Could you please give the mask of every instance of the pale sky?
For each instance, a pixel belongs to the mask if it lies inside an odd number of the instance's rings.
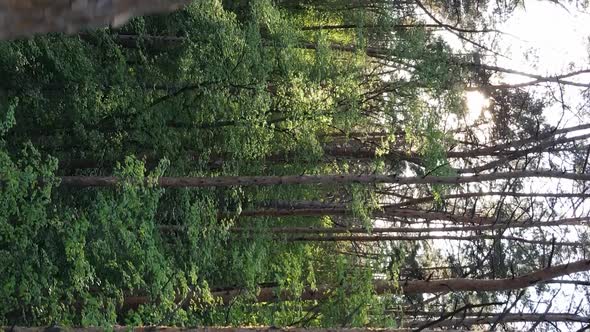
[[[576,69],[590,68],[588,54],[590,30],[590,13],[585,12],[571,4],[559,5],[547,0],[530,0],[525,2],[525,6],[517,8],[509,19],[504,22],[498,22],[496,28],[508,34],[500,35],[489,34],[484,37],[483,44],[504,56],[499,57],[481,50],[484,62],[502,67],[540,75],[549,76],[572,71]],[[473,121],[486,103],[477,93],[470,93],[467,102],[474,114],[467,114],[467,120]],[[469,44],[464,45],[457,37],[449,33],[441,33],[442,37],[454,48],[459,52],[473,52],[473,46]],[[580,89],[573,89],[568,86],[565,98],[573,103],[572,108],[580,101]],[[532,79],[515,75],[503,74],[502,83],[516,83],[529,81]],[[548,109],[546,115],[549,122],[556,123],[561,117],[561,110]],[[590,73],[572,78],[570,80],[586,83],[590,82]],[[570,118],[568,122],[577,121]],[[426,17],[426,21],[431,21]]]
[[[579,10],[572,4],[565,4],[566,8],[549,1],[532,0],[534,1],[525,1],[525,8],[518,8],[514,15],[506,22],[499,25],[497,29],[513,34],[517,38],[506,36],[500,42],[501,49],[510,51],[506,54],[510,59],[499,58],[499,64],[514,67],[524,71],[536,72],[542,74],[555,74],[568,67],[572,63],[578,64],[588,63],[588,36],[590,36],[590,15]],[[536,53],[532,56],[526,55],[530,49]]]
[[[564,1],[562,6],[547,0],[527,0],[523,9],[519,7],[506,22],[499,22],[495,28],[510,34],[486,38],[483,43],[506,57],[487,56],[482,58],[483,62],[502,67],[545,76],[550,76],[582,69],[590,68],[589,54],[590,14]],[[590,108],[578,106],[583,105],[582,88],[564,87],[564,99],[571,108],[564,111],[561,104],[556,103],[543,112],[549,124],[565,127],[590,122]],[[481,114],[486,115],[485,108],[488,102],[482,94],[476,92],[466,93],[466,101],[469,111],[463,120],[472,124]],[[576,289],[571,285],[564,285],[553,302],[552,311],[566,310],[573,297],[584,296],[582,289]],[[546,180],[533,180],[525,191],[538,192],[546,191],[553,192],[557,184]],[[472,46],[465,46],[456,37],[448,33],[441,34],[458,52],[473,52]],[[501,79],[503,83],[515,83],[531,81],[530,78],[513,75],[504,75]],[[590,84],[590,73],[570,80]],[[436,246],[442,249],[456,246],[456,243],[437,243]],[[532,90],[540,93],[547,91],[547,87],[539,87]],[[572,233],[569,240],[576,240],[577,236]],[[543,312],[545,306],[541,305],[537,310]],[[558,91],[558,86],[553,83],[552,88]],[[580,258],[571,256],[572,261]],[[491,44],[492,38],[495,43]]]
[[[590,68],[589,63],[588,49],[590,32],[590,15],[578,9],[573,5],[564,3],[565,8],[549,1],[525,1],[525,8],[518,10],[513,17],[506,22],[498,26],[500,30],[512,33],[520,38],[501,38],[500,46],[510,52],[506,53],[509,59],[498,58],[498,65],[544,75],[554,75],[578,69]],[[581,94],[582,89],[567,86],[564,90],[564,98],[572,108],[563,118],[560,126],[572,126],[589,120],[583,113],[590,114],[589,110],[583,109],[580,118],[577,107],[584,101]],[[583,290],[572,285],[564,285],[560,290],[558,296],[553,299],[553,310],[566,309],[574,294],[584,295]],[[545,110],[544,115],[551,124],[556,125],[562,117],[563,108],[557,103]],[[547,181],[535,181],[531,183],[532,190],[547,189],[548,185]],[[580,76],[575,80],[579,82],[590,83],[590,75]],[[505,76],[506,82],[513,83],[527,79]],[[545,310],[542,305],[540,311]],[[575,237],[574,233],[570,234]]]

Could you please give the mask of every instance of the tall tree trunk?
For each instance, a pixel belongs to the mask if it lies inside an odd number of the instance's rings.
[[[515,151],[498,159],[479,166],[455,170],[459,173],[478,173],[505,165],[511,161],[516,160],[522,157],[527,156],[532,153],[550,152],[552,147],[554,147],[558,144],[573,142],[590,138],[590,134],[585,134],[583,135],[568,137],[563,137],[555,139],[549,139],[538,143],[538,144],[526,149]]]
[[[536,143],[542,140],[557,140],[554,136],[567,134],[586,129],[590,129],[590,124],[582,124],[575,126],[550,130],[543,132],[525,139],[521,139],[500,144],[488,147],[481,148],[464,151],[452,152],[447,152],[447,157],[456,157],[463,158],[461,157],[479,156],[499,154],[510,149],[519,149],[526,145],[533,143]],[[511,153],[515,151],[510,151]]]
[[[305,31],[330,30],[335,30],[360,29],[387,29],[396,31],[410,29],[415,28],[436,29],[441,27],[437,24],[392,24],[388,25],[370,24],[358,25],[360,24],[341,24],[339,25],[328,25],[306,26],[300,28],[300,30]]]
[[[85,29],[101,27],[110,25],[119,26],[132,17],[136,16],[175,10],[189,3],[189,0],[113,0],[109,1],[93,0],[5,0],[0,2],[0,39],[7,39],[31,35],[39,33],[59,32],[72,33]]]
[[[79,327],[75,328],[47,327],[28,327],[12,326],[4,328],[6,331],[17,332],[45,332],[49,331],[56,332],[103,332],[106,330],[116,332],[142,331],[159,332],[377,332],[411,332],[411,330],[404,328],[386,328],[382,329],[366,328],[300,328],[294,327],[282,328],[273,326],[271,327],[167,327],[163,326],[145,327],[122,326],[116,325],[107,329],[99,327]],[[448,332],[470,332],[462,329],[463,330],[444,330]],[[436,330],[426,329],[421,332],[434,332]]]
[[[405,322],[403,325],[410,328],[418,328],[427,325],[432,328],[437,327],[468,327],[476,325],[485,325],[497,323],[530,322],[569,322],[590,323],[590,317],[567,313],[547,313],[543,314],[531,313],[491,313],[469,314],[462,318],[458,318],[446,319],[436,323],[432,321],[446,313],[432,313],[431,317],[435,317],[427,320],[416,320]],[[464,316],[461,313],[454,316]]]
[[[450,226],[438,227],[380,227],[368,229],[360,227],[348,228],[341,227],[327,228],[305,227],[278,227],[268,229],[268,232],[276,234],[369,234],[392,233],[421,233],[444,232],[458,232],[475,231],[479,232],[513,228],[520,228],[522,229],[531,228],[565,226],[589,226],[590,217],[582,217],[580,218],[571,218],[546,222],[535,222],[531,223],[515,222],[508,223],[500,222],[495,224],[483,225]],[[248,233],[261,231],[257,229],[239,227],[231,228],[231,232],[241,232]]]
[[[142,35],[142,36],[130,34],[119,34],[114,37],[114,41],[125,48],[137,48],[141,42],[156,48],[180,46],[187,38],[181,37],[155,36],[151,35]],[[381,58],[387,57],[391,52],[388,48],[374,47],[359,48],[353,45],[346,45],[333,43],[328,46],[331,50],[350,53],[363,52],[372,57]],[[307,43],[303,42],[295,46],[301,49],[313,50],[317,50],[318,45],[314,43]]]
[[[525,72],[518,70],[496,66],[477,63],[458,63],[465,67],[478,68],[482,70],[511,74],[529,78],[533,80],[525,82],[513,84],[502,84],[492,85],[483,87],[489,89],[497,89],[516,88],[525,87],[542,83],[556,83],[560,84],[586,88],[590,87],[590,83],[582,83],[566,79],[590,73],[590,69],[577,70],[562,74],[558,74],[550,76],[546,76]]]
[[[332,203],[310,202],[306,204],[302,202],[298,202],[293,206],[284,206],[276,208],[267,208],[243,211],[240,216],[245,217],[274,216],[274,217],[303,216],[349,215],[354,214],[354,210],[350,208],[345,204],[339,203]],[[481,216],[472,216],[455,214],[444,212],[439,212],[415,209],[403,208],[398,208],[394,205],[384,205],[372,212],[372,216],[382,218],[389,218],[394,217],[427,220],[443,220],[458,223],[483,225],[484,224],[495,224],[499,222],[497,218]]]
[[[331,175],[308,175],[286,176],[230,176],[208,177],[162,177],[157,180],[157,185],[166,188],[226,187],[233,186],[249,186],[321,184],[325,185],[340,184],[374,184],[381,183],[407,185],[412,184],[445,184],[450,185],[522,178],[544,178],[567,179],[581,181],[590,181],[590,174],[569,173],[547,170],[502,172],[469,176],[430,176],[402,177],[395,175],[353,175],[349,174]],[[109,176],[60,176],[62,186],[83,187],[113,187],[123,182],[120,178]]]
[[[515,151],[500,150],[507,145],[498,145],[496,151],[491,151],[494,147],[461,151],[448,151],[445,155],[449,158],[463,158],[461,159],[476,158],[486,156],[501,156],[500,158],[482,165],[463,169],[455,169],[459,173],[478,173],[504,165],[509,162],[532,153],[550,152],[558,149],[554,149],[558,145],[573,142],[590,138],[590,134],[577,135],[579,136],[553,138],[555,137],[548,137],[545,139],[528,148]],[[367,159],[375,159],[377,155],[377,148],[374,146],[362,147],[364,146],[349,146],[340,144],[336,146],[328,145],[324,147],[324,154],[334,157],[342,157],[358,159],[362,160]],[[407,161],[419,165],[424,165],[424,161],[421,155],[413,152],[407,152],[396,150],[392,150],[382,156],[387,160]],[[511,145],[516,144],[522,148],[523,145],[531,143],[528,138],[510,143]]]
[[[424,280],[415,280],[399,282],[399,286],[405,295],[412,295],[426,293],[432,293],[470,291],[482,292],[487,291],[506,291],[525,288],[550,280],[571,274],[590,270],[590,260],[581,260],[574,262],[545,268],[518,277],[502,279],[489,279],[485,280],[460,278],[452,279]],[[281,300],[290,300],[294,299],[307,300],[322,300],[331,295],[331,286],[321,285],[316,288],[306,288],[298,297],[286,291],[278,293],[275,287],[261,287],[256,297],[256,302],[275,302]],[[229,304],[237,297],[244,293],[242,288],[233,288],[220,291],[212,292],[213,296],[219,298],[225,305]],[[376,294],[398,293],[398,283],[384,280],[375,280],[374,287]],[[129,296],[124,299],[124,304],[131,307],[149,303],[149,298],[144,296]]]
[[[340,25],[329,25],[307,26],[300,28],[300,30],[305,31],[329,30],[350,29],[364,28],[367,29],[387,29],[395,31],[399,31],[408,29],[419,28],[429,29],[433,30],[440,29],[444,29],[438,24],[395,24],[391,25],[367,24],[362,25],[354,24],[342,24]],[[465,29],[456,27],[452,27],[455,29],[465,33],[480,33],[501,32],[494,29]]]
[[[442,195],[440,198],[443,200],[454,199],[462,199],[478,197],[496,196],[507,197],[532,198],[590,198],[590,193],[525,193],[503,192],[492,191],[490,192],[469,192],[457,194]],[[392,204],[392,206],[397,207],[411,206],[426,203],[434,202],[435,198],[433,195],[424,197],[409,199],[396,204]],[[382,195],[388,195],[393,194],[386,191],[380,190],[378,193]]]
[[[462,236],[448,235],[429,235],[404,236],[396,235],[344,235],[340,236],[318,235],[314,235],[291,237],[285,239],[286,241],[295,242],[339,242],[343,241],[360,242],[372,242],[395,241],[410,241],[433,240],[464,241],[491,240],[502,240],[532,244],[536,245],[578,247],[583,247],[583,244],[578,242],[556,242],[549,240],[533,240],[519,237],[509,236],[481,235]]]

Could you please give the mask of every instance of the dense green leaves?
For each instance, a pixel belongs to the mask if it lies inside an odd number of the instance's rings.
[[[0,324],[109,326],[114,324],[161,325],[395,326],[393,320],[382,313],[400,303],[395,294],[376,294],[372,281],[382,278],[398,279],[398,267],[405,258],[395,243],[364,250],[373,253],[382,251],[373,262],[354,254],[362,249],[348,243],[289,242],[287,237],[269,232],[272,227],[345,226],[373,230],[373,213],[379,210],[374,186],[284,186],[213,189],[161,189],[155,185],[160,176],[286,175],[340,173],[401,173],[408,169],[419,175],[453,175],[446,156],[451,141],[444,125],[444,114],[463,114],[462,92],[464,76],[447,45],[422,27],[397,31],[386,26],[405,22],[399,10],[384,1],[383,7],[350,6],[342,2],[296,1],[204,1],[196,1],[181,11],[167,15],[136,18],[119,29],[102,29],[70,36],[52,35],[0,44]],[[111,175],[124,179],[116,188],[66,188],[59,185],[59,175]],[[268,215],[273,207],[293,208],[284,202],[313,206],[343,205],[348,211],[331,215]],[[262,287],[272,287],[281,301],[257,304],[256,297]],[[305,290],[330,289],[323,300],[306,301],[297,299]],[[238,293],[230,303],[220,303],[222,291]],[[434,186],[428,191],[439,198],[449,188]],[[316,29],[312,27],[339,24],[355,28]],[[417,155],[405,161],[397,155]],[[235,233],[235,227],[249,229]],[[497,247],[498,261],[503,247]]]

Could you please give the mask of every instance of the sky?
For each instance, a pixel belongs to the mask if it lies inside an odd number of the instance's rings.
[[[500,25],[498,29],[514,33],[518,38],[503,38],[500,46],[506,49],[509,59],[499,58],[499,65],[545,75],[553,75],[579,69],[589,68],[588,63],[588,50],[590,31],[590,13],[586,12],[572,4],[565,3],[561,5],[548,1],[525,1],[525,8],[520,10],[509,20]],[[545,110],[545,115],[549,123],[556,124],[561,120],[563,125],[574,125],[584,120],[578,117],[579,111],[577,107],[582,102],[581,89],[568,87],[564,92],[564,99],[568,100],[572,108],[570,115],[566,113],[564,118],[561,117],[562,111],[561,105],[557,104]],[[573,79],[579,82],[590,83],[590,74],[585,74]],[[519,81],[518,77],[507,76],[506,80],[511,83]],[[585,109],[586,114],[590,113]]]
[[[590,13],[576,7],[575,2],[559,4],[545,0],[528,0],[507,21],[498,23],[497,29],[508,33],[497,40],[497,49],[507,57],[496,57],[498,66],[548,76],[589,68]],[[561,103],[555,103],[545,109],[544,115],[548,123],[562,127],[573,126],[590,121],[590,112],[584,104],[583,89],[569,86],[563,88],[564,99],[570,108],[564,108]],[[480,93],[467,97],[467,104],[472,106],[469,113],[486,114],[485,108],[487,100]],[[543,189],[547,191],[547,187],[556,187],[557,183],[550,184],[545,180],[532,182],[532,189]],[[516,83],[531,80],[515,75],[504,75],[502,80],[507,83]],[[590,83],[590,74],[584,74],[571,79],[578,82]],[[544,85],[530,90],[541,94],[548,90]],[[552,89],[559,91],[557,84],[551,84]],[[582,131],[575,134],[579,135],[586,132]]]
[[[496,37],[494,48],[505,57],[497,57],[496,62],[498,66],[546,76],[550,76],[579,69],[589,68],[588,53],[590,30],[590,13],[565,2],[561,5],[547,0],[530,0],[524,2],[524,7],[517,8],[513,15],[505,22],[499,22],[496,28],[508,34]],[[553,105],[544,112],[549,124],[571,125],[581,121],[577,107],[582,101],[580,89],[569,87],[564,90],[564,97],[570,104],[572,110],[562,118],[562,109],[560,104]],[[471,106],[472,112],[478,113],[478,109],[485,105],[485,101],[481,101],[481,97],[474,93],[467,101]],[[503,75],[502,81],[506,83],[516,83],[529,81],[531,79],[515,75]],[[590,82],[590,73],[576,77],[572,80],[586,83]],[[459,46],[456,41],[451,41],[454,45]],[[541,87],[539,91],[545,88]]]
[[[497,63],[501,66],[544,75],[553,75],[567,72],[577,69],[590,68],[588,58],[588,50],[590,31],[590,14],[570,4],[559,5],[549,1],[534,0],[525,2],[525,8],[518,9],[516,13],[507,21],[499,25],[497,29],[514,34],[518,38],[512,37],[502,37],[498,45],[506,52],[507,58],[499,58]],[[569,87],[564,90],[564,98],[572,108],[564,113],[561,104],[557,103],[545,110],[544,114],[549,123],[556,125],[561,121],[560,126],[572,126],[588,121],[588,117],[584,117],[584,113],[590,114],[587,109],[578,109],[579,105],[583,105],[583,98],[580,89]],[[559,294],[554,299],[541,306],[540,311],[552,301],[553,310],[566,309],[574,294],[583,290],[570,285],[563,285],[560,289],[556,289]],[[532,189],[546,189],[556,185],[545,182],[531,183]],[[504,80],[510,83],[522,82],[522,78],[506,76]],[[590,83],[590,75],[579,76],[575,81]]]
[[[588,36],[590,36],[590,15],[571,4],[559,5],[549,1],[535,0],[525,2],[525,7],[517,9],[516,13],[507,21],[498,26],[499,30],[511,33],[515,37],[504,37],[500,42],[500,47],[506,50],[507,59],[503,58],[498,59],[501,65],[511,65],[523,70],[545,74],[554,74],[566,69],[572,63],[578,64],[588,62]],[[535,54],[527,55],[531,49]]]
[[[572,4],[562,0],[563,5],[547,0],[524,0],[524,7],[519,8],[504,22],[499,22],[494,28],[508,33],[484,40],[484,45],[489,45],[504,56],[498,57],[483,57],[483,61],[489,64],[545,76],[550,76],[570,72],[574,70],[590,68],[589,54],[590,14]],[[561,127],[573,126],[590,121],[590,109],[585,105],[581,88],[565,87],[562,93],[568,107],[563,107],[561,103],[555,103],[543,112],[549,124]],[[539,307],[538,311],[543,312],[548,304],[553,301],[551,311],[566,310],[570,303],[585,296],[583,290],[570,285],[563,285],[561,289],[555,289],[560,294],[551,301],[546,298],[547,302]],[[462,120],[469,124],[475,122],[479,116],[490,116],[486,108],[490,104],[485,95],[478,92],[468,92],[465,96],[468,112]],[[558,184],[542,180],[529,182],[529,187],[524,191],[537,192],[552,192]],[[459,39],[448,33],[441,35],[449,44],[460,52],[472,51],[469,46],[464,47]],[[511,84],[530,81],[532,79],[515,75],[503,75],[501,82]],[[579,82],[590,83],[590,73],[571,79]],[[457,244],[441,244],[440,248],[453,249]],[[546,86],[531,90],[540,93],[548,91]],[[558,86],[554,84],[549,88],[560,93]],[[569,240],[579,239],[573,233]],[[532,296],[538,300],[543,298]],[[571,256],[572,260],[579,259]]]
[[[549,0],[524,0],[524,7],[518,8],[505,22],[498,22],[495,28],[507,33],[484,39],[484,43],[503,55],[499,57],[484,57],[483,61],[488,64],[544,76],[550,76],[570,72],[574,70],[590,68],[589,54],[590,14],[570,4],[559,5]],[[569,104],[565,108],[558,102],[545,109],[544,116],[549,124],[561,127],[567,127],[590,122],[590,110],[584,104],[581,88],[565,87],[563,91],[563,99]],[[587,296],[584,288],[577,288],[573,285],[552,285],[551,289],[558,295],[538,294],[531,288],[530,300],[544,302],[532,310],[543,313],[548,307],[552,312],[568,311],[570,305],[579,301]],[[463,119],[458,119],[453,113],[447,123],[462,121],[472,125],[480,116],[490,116],[488,98],[480,92],[473,91],[465,93],[465,101],[469,110]],[[541,179],[528,181],[524,192],[556,192],[558,187],[565,188],[572,187],[570,191],[575,192],[571,182],[565,181]],[[464,46],[460,40],[450,33],[444,33],[440,35],[459,53],[471,53],[474,49]],[[432,244],[443,252],[448,251],[456,254],[462,250],[457,241],[434,240]],[[497,79],[502,82],[512,84],[530,81],[530,78],[513,75],[505,75]],[[555,83],[550,86],[540,86],[530,90],[541,94],[551,89],[559,93],[559,88]],[[590,83],[590,74],[570,79],[579,82]],[[576,241],[580,237],[573,232],[563,240],[568,241]],[[375,227],[384,227],[387,223],[376,220]],[[567,215],[569,207],[563,206],[559,210]],[[513,311],[526,310],[519,304]],[[590,211],[590,201],[585,205],[586,211]],[[559,324],[563,331],[567,331],[569,327]],[[424,20],[428,23],[435,23],[425,16]],[[568,257],[573,262],[581,257]],[[481,132],[483,137],[487,128],[482,127]],[[576,132],[577,136],[585,132]],[[586,307],[590,299],[586,298]]]

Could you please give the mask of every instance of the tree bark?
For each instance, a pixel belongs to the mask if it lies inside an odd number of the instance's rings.
[[[581,260],[576,262],[553,266],[528,274],[519,277],[502,279],[488,280],[466,279],[446,279],[430,281],[421,280],[415,281],[409,281],[401,284],[404,294],[435,293],[449,291],[476,291],[480,292],[485,291],[503,291],[520,289],[532,286],[538,283],[546,281],[571,274],[590,270],[590,260]],[[385,285],[377,285],[376,289],[378,290]]]
[[[460,151],[448,151],[445,157],[454,159],[459,158],[463,159],[497,155],[502,156],[500,158],[479,166],[455,170],[459,173],[478,173],[504,165],[509,162],[532,153],[551,152],[555,146],[580,140],[590,138],[590,133],[577,136],[553,138],[549,137],[539,141],[534,145],[528,148],[515,151],[490,151],[493,147],[483,149],[479,149]],[[336,146],[324,146],[324,153],[332,157],[351,158],[362,160],[368,159],[371,160],[377,158],[377,151],[374,146],[368,147],[352,147],[344,145]],[[424,161],[421,155],[413,152],[407,152],[396,150],[392,150],[382,156],[388,160],[392,160],[412,162],[417,165],[424,165]],[[512,142],[512,144],[517,144],[522,148],[523,145],[530,144],[530,139],[526,139]],[[499,148],[504,145],[498,145]]]
[[[58,32],[73,33],[84,29],[101,27],[110,25],[119,26],[132,17],[149,14],[173,11],[190,2],[186,0],[114,0],[110,1],[90,0],[5,0],[0,2],[0,39],[9,39],[41,33]]]
[[[464,236],[444,235],[429,235],[404,236],[396,235],[344,235],[340,236],[318,235],[299,236],[286,238],[285,241],[296,242],[340,242],[344,241],[359,242],[371,242],[394,241],[410,241],[433,240],[466,241],[489,240],[502,240],[526,243],[537,245],[577,247],[582,247],[583,243],[573,242],[554,242],[550,240],[534,240],[511,236],[479,235]]]
[[[590,174],[569,173],[547,170],[536,170],[534,171],[525,171],[503,172],[466,176],[430,176],[402,177],[395,175],[353,175],[349,174],[331,175],[308,175],[286,176],[230,176],[208,177],[162,177],[158,179],[156,185],[165,188],[187,188],[210,187],[285,185],[301,185],[320,184],[324,185],[341,184],[373,184],[382,183],[406,185],[413,184],[445,184],[450,185],[522,178],[548,178],[565,179],[581,181],[590,181]],[[123,182],[120,178],[109,176],[60,176],[62,186],[81,187],[114,187]]]
[[[545,268],[515,278],[483,280],[458,278],[454,279],[424,280],[413,280],[398,283],[402,293],[406,295],[412,295],[424,293],[432,293],[470,291],[480,292],[493,291],[506,291],[525,288],[547,281],[567,275],[590,270],[590,260],[582,260],[574,262]],[[308,288],[304,289],[300,296],[295,296],[287,292],[279,293],[275,287],[261,287],[256,297],[256,302],[275,302],[281,300],[322,300],[330,295],[331,287],[326,285],[321,285],[314,289]],[[243,293],[243,288],[233,288],[220,291],[212,292],[213,296],[219,298],[226,306]],[[399,291],[398,286],[394,282],[383,280],[375,280],[374,284],[375,294],[395,293]],[[149,298],[144,296],[129,296],[124,299],[125,305],[133,307],[149,303]]]
[[[137,327],[115,325],[107,329],[99,327],[72,328],[60,327],[26,327],[12,326],[2,327],[2,331],[13,332],[45,332],[49,331],[56,332],[103,332],[106,330],[116,332],[127,332],[131,331],[140,332],[411,332],[411,330],[406,328],[296,328],[294,327],[284,328],[272,326],[273,327],[171,327],[159,326]],[[448,332],[470,332],[462,329],[463,330],[444,330]],[[421,332],[435,332],[435,330],[428,329]]]
[[[339,203],[325,203],[310,201],[308,202],[297,202],[292,206],[283,206],[276,208],[267,208],[243,211],[240,215],[242,217],[252,217],[269,216],[278,217],[301,216],[351,215],[355,212],[345,204]],[[395,206],[384,205],[372,212],[372,217],[383,218],[395,217],[402,218],[407,218],[427,220],[444,220],[456,223],[473,224],[494,224],[498,222],[497,218],[481,216],[470,216],[448,213],[406,208],[399,208]]]
[[[479,197],[495,196],[508,197],[531,198],[590,198],[590,193],[525,193],[503,192],[465,192],[467,193],[445,195],[441,196],[441,200],[454,199],[461,199]],[[427,196],[418,198],[410,199],[391,205],[395,207],[400,207],[409,206],[432,202],[435,200],[435,196]],[[379,191],[379,194],[385,195],[389,195],[387,191]]]
[[[181,45],[187,38],[181,37],[155,36],[149,35],[119,34],[113,37],[115,42],[124,47],[132,49],[138,47],[142,41],[153,47],[173,47]],[[359,48],[353,45],[346,45],[333,43],[327,46],[332,50],[350,53],[362,52],[369,56],[379,58],[387,57],[391,52],[388,48],[374,47]],[[317,50],[318,45],[314,43],[307,43],[303,42],[296,45],[294,47],[302,49],[313,50]]]
[[[399,31],[403,30],[416,28],[433,29],[444,29],[438,24],[396,24],[390,25],[368,24],[363,25],[355,24],[342,24],[340,25],[329,25],[307,26],[301,27],[300,30],[305,31],[329,30],[352,29],[362,28],[367,29],[387,29],[395,31]],[[494,29],[467,29],[456,27],[451,27],[454,29],[461,32],[466,33],[493,33],[491,32],[501,33],[501,31]]]
[[[328,228],[306,227],[277,227],[268,229],[269,233],[280,234],[369,234],[392,233],[421,233],[444,232],[489,231],[502,229],[523,228],[553,227],[560,226],[588,226],[588,221],[590,221],[590,217],[584,217],[580,218],[571,218],[547,222],[525,223],[520,222],[508,223],[499,223],[487,225],[448,226],[442,227],[380,227],[368,229],[360,227],[348,228],[340,227]],[[233,232],[242,232],[246,233],[259,231],[260,230],[240,227],[235,227],[230,230]]]
[[[307,26],[301,27],[300,30],[305,31],[329,30],[352,29],[362,28],[371,29],[390,29],[395,31],[416,28],[440,28],[440,26],[436,24],[401,24],[385,25],[367,24],[363,25],[355,24],[341,24],[339,25],[329,25]],[[483,32],[482,30],[478,30],[478,32]]]
[[[527,138],[500,144],[488,147],[464,151],[451,151],[447,152],[447,157],[455,157],[459,158],[475,156],[480,156],[498,154],[509,149],[519,149],[526,145],[548,139],[555,139],[554,136],[563,135],[577,131],[588,129],[590,129],[590,124],[581,124],[581,125],[557,129],[549,130]],[[513,150],[508,153],[514,152]]]
[[[590,138],[590,134],[585,134],[583,135],[568,137],[563,137],[555,139],[543,141],[540,142],[536,145],[526,149],[515,151],[503,157],[479,166],[461,169],[457,169],[456,171],[461,174],[468,173],[481,173],[481,172],[505,165],[511,161],[516,160],[524,156],[527,156],[532,153],[551,152],[550,148],[556,145]]]
[[[567,80],[565,79],[589,73],[590,73],[590,69],[586,69],[578,70],[562,74],[547,76],[524,72],[518,70],[483,64],[469,63],[464,63],[461,65],[468,67],[476,67],[485,70],[510,74],[531,78],[531,81],[513,84],[502,84],[492,85],[483,87],[489,89],[497,89],[518,88],[544,83],[554,83],[587,88],[590,87],[590,83],[583,83]]]
[[[433,313],[433,318],[426,320],[417,320],[405,322],[403,325],[410,328],[418,328],[427,324],[431,327],[468,327],[476,325],[484,325],[497,323],[530,322],[569,322],[590,323],[590,317],[566,313],[548,313],[544,314],[530,313],[506,313],[502,314],[498,313],[489,314],[485,313],[477,314],[469,314],[464,318],[459,318],[447,319],[437,323],[430,325],[432,320],[439,316],[446,314],[444,313]],[[455,316],[461,317],[462,313]]]

